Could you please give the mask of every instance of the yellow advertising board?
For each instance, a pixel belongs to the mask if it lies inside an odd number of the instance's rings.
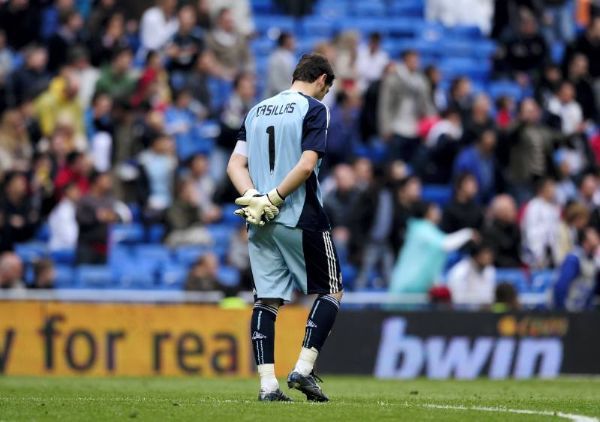
[[[194,375],[207,377],[230,376],[247,377],[253,374],[254,369],[249,330],[251,309],[223,309],[212,305],[104,304],[43,302],[0,302],[0,373],[8,375],[91,375],[98,376],[121,375],[139,376],[148,375]],[[279,313],[276,329],[276,370],[282,377],[293,367],[303,339],[307,309],[299,307],[286,307]]]

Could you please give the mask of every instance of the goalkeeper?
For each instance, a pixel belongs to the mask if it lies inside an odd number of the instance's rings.
[[[329,62],[320,54],[303,55],[294,71],[291,88],[259,103],[250,110],[240,130],[237,143],[229,162],[227,172],[233,184],[242,196],[235,201],[241,208],[235,212],[249,223],[249,251],[254,283],[255,302],[251,323],[251,341],[260,379],[259,401],[286,401],[290,400],[279,388],[274,369],[275,323],[280,306],[291,300],[294,287],[306,294],[318,295],[309,313],[303,342],[295,368],[288,374],[287,386],[302,391],[310,401],[328,401],[328,397],[322,391],[313,370],[316,359],[332,328],[339,308],[342,295],[342,283],[338,257],[331,238],[329,221],[323,209],[318,177],[319,165],[325,153],[329,115],[327,107],[321,101],[333,83],[334,75]]]

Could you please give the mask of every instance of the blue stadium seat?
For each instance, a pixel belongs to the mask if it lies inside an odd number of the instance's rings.
[[[143,225],[139,223],[131,223],[129,224],[116,224],[111,227],[110,234],[110,238],[112,243],[138,243],[143,241],[145,233]]]
[[[497,269],[496,274],[496,283],[507,282],[514,286],[518,293],[523,292],[528,290],[528,283],[526,275],[524,271],[518,268],[510,269],[503,268],[501,269]]]
[[[236,229],[227,224],[212,224],[206,226],[206,227],[210,234],[213,240],[215,245],[220,244],[229,245],[232,236],[235,230]]]
[[[235,268],[226,266],[219,268],[217,277],[221,285],[227,287],[235,287],[239,285],[240,281],[240,276],[239,271]]]
[[[265,35],[272,39],[276,39],[280,33],[284,31],[292,33],[296,33],[296,23],[294,18],[284,15],[262,15],[254,17],[257,32],[261,35]]]
[[[541,293],[548,292],[553,286],[556,280],[557,275],[555,271],[549,270],[543,271],[537,271],[533,273],[531,277],[531,281],[529,286],[531,292],[537,293]]]
[[[341,266],[341,270],[344,287],[350,290],[353,290],[355,281],[357,274],[357,268],[350,264],[345,264]]]
[[[148,242],[153,243],[158,243],[162,242],[166,232],[166,227],[162,224],[151,224],[147,229],[146,234],[146,238]]]
[[[325,19],[336,20],[343,18],[349,15],[351,10],[349,2],[341,0],[322,0],[317,3],[314,11],[313,16],[320,17]]]
[[[244,220],[233,213],[240,207],[234,204],[224,204],[222,208],[222,214],[223,224],[239,226],[244,223]]]
[[[359,16],[373,16],[380,17],[385,16],[387,12],[385,4],[379,0],[370,0],[368,1],[358,1],[352,3],[352,14]]]
[[[54,262],[58,264],[73,265],[75,261],[76,255],[76,251],[73,249],[63,249],[61,250],[55,250],[50,252],[50,257]]]
[[[117,287],[127,289],[151,289],[156,287],[156,276],[157,272],[155,271],[154,264],[151,260],[139,260],[136,262],[131,262],[127,265],[118,268],[117,270],[113,269],[112,273],[116,281]]]
[[[255,15],[267,14],[274,13],[276,10],[275,6],[272,0],[251,0],[251,7]]]
[[[452,190],[450,186],[442,185],[424,185],[422,188],[422,199],[425,201],[433,202],[437,204],[441,207],[445,206],[450,200],[452,196]]]
[[[55,273],[54,288],[69,288],[73,287],[76,283],[75,272],[71,266],[67,265],[55,265],[54,269]]]
[[[253,41],[250,46],[256,56],[268,56],[275,47],[276,45],[273,40],[266,37],[261,37],[263,38],[258,38]]]
[[[448,79],[453,79],[460,76],[466,76],[475,81],[484,81],[488,79],[491,68],[491,63],[487,60],[462,57],[455,57],[453,58],[447,58],[442,61],[439,66],[441,72],[444,77]]]
[[[175,256],[177,261],[180,265],[189,266],[195,262],[199,257],[205,254],[211,250],[207,247],[203,246],[183,246],[175,249]]]
[[[50,236],[50,230],[49,225],[46,221],[38,228],[35,234],[35,239],[41,242],[46,242],[49,240]]]
[[[133,257],[136,262],[147,263],[143,265],[147,265],[155,269],[161,268],[170,264],[173,260],[171,250],[161,244],[140,244],[134,246],[132,252]]]
[[[302,42],[307,37],[316,37],[329,38],[335,34],[336,24],[335,20],[330,19],[326,19],[320,16],[306,16],[301,22],[301,28],[303,36],[298,42]]]
[[[110,267],[105,265],[81,265],[77,267],[76,274],[76,283],[79,287],[94,288],[107,288],[114,285],[113,278],[113,274]]]
[[[520,85],[515,82],[509,81],[503,80],[505,81],[494,81],[489,84],[488,89],[489,94],[492,98],[496,99],[501,96],[508,96],[513,98],[516,100],[520,100],[523,96],[523,90]]]
[[[160,284],[161,288],[166,289],[174,289],[178,290],[182,289],[187,275],[188,269],[181,265],[170,265],[163,268],[160,274]]]
[[[407,17],[422,18],[424,15],[424,7],[423,3],[419,0],[414,1],[408,0],[396,0],[389,5],[387,11],[390,16],[401,17]]]
[[[559,42],[555,42],[551,47],[551,50],[550,50],[552,62],[558,64],[562,63],[563,58],[565,51],[565,47],[564,43]]]
[[[141,222],[142,218],[142,211],[141,206],[137,203],[128,203],[127,205],[130,211],[132,216],[133,222],[137,223]]]
[[[31,242],[16,244],[14,247],[14,251],[21,259],[26,264],[42,258],[47,256],[47,251],[46,244],[42,242],[36,241]]]

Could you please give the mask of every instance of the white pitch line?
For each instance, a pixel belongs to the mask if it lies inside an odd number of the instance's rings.
[[[472,407],[455,405],[422,404],[421,407],[436,409],[463,410],[504,413],[525,414],[529,415],[552,416],[559,417],[574,422],[599,422],[598,418],[581,415],[560,412],[528,410],[524,409],[513,409],[498,407],[484,407],[476,406]]]

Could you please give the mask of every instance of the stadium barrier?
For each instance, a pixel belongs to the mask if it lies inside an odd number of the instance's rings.
[[[249,338],[250,309],[223,309],[213,305],[188,304],[72,303],[49,301],[1,301],[0,306],[0,373],[10,375],[82,375],[105,376],[189,375],[207,377],[246,377],[254,375],[254,367]],[[600,319],[598,313],[532,313],[500,314],[476,312],[403,312],[343,309],[318,362],[318,371],[324,373],[373,375],[383,378],[412,378],[416,377],[469,379],[478,377],[505,378],[555,377],[561,374],[600,374],[600,340],[596,334]],[[276,365],[279,376],[284,376],[294,363],[304,334],[304,323],[309,309],[290,305],[280,313],[277,322]]]

